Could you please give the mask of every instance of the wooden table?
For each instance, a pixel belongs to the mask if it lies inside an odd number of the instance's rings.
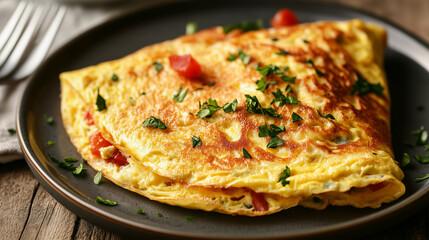
[[[118,239],[122,239],[122,237],[94,225],[70,212],[49,195],[34,177],[24,161],[20,160],[12,163],[0,165],[0,239]],[[337,2],[373,13],[388,19],[401,26],[429,42],[429,0],[326,0],[330,2]],[[429,206],[415,215],[387,229],[382,229],[377,233],[366,237],[366,239],[428,239],[429,219]]]

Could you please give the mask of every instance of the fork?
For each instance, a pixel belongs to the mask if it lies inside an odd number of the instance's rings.
[[[38,4],[33,1],[21,1],[16,8],[0,35],[0,83],[16,80],[20,80],[28,76],[36,69],[46,56],[64,17],[66,10],[66,6],[48,6],[45,4]],[[41,32],[45,26],[46,30]]]

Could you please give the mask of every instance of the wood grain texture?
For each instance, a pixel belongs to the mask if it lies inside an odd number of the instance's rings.
[[[103,239],[118,240],[123,238],[102,228],[96,226],[78,217],[66,209],[50,196],[36,180],[23,160],[11,163],[0,165],[0,239],[69,239],[84,240],[89,239],[94,240]],[[323,0],[327,2],[333,2],[364,10],[387,19],[395,23],[429,42],[429,0]],[[382,229],[378,232],[370,234],[359,239],[377,240],[382,239],[388,240],[405,239],[428,239],[429,219],[429,207],[411,217],[386,229]]]

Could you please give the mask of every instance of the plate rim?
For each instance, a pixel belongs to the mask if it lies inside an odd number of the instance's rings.
[[[80,199],[54,180],[54,176],[50,176],[47,172],[43,171],[42,166],[37,163],[39,160],[31,146],[31,141],[28,137],[26,129],[27,120],[23,118],[25,107],[24,99],[30,90],[31,84],[35,82],[37,74],[43,66],[53,58],[56,58],[62,51],[81,39],[85,38],[87,35],[123,18],[154,7],[162,7],[172,3],[201,2],[198,0],[161,0],[159,1],[150,1],[134,9],[123,11],[108,18],[103,22],[87,29],[64,43],[45,59],[31,76],[23,93],[23,97],[17,107],[16,122],[17,136],[28,166],[39,181],[55,199],[68,209],[72,208],[58,199],[59,197],[63,198],[74,206],[86,212],[97,216],[105,220],[142,232],[169,237],[208,239],[259,239],[260,237],[225,236],[215,237],[192,233],[181,232],[147,225],[143,223],[137,223],[103,210]],[[325,226],[313,227],[311,231],[301,230],[264,237],[264,239],[305,238],[317,236],[320,237],[333,235],[331,233],[339,234],[343,234],[347,232],[356,232],[360,229],[375,223],[380,222],[391,216],[402,214],[402,217],[384,225],[386,227],[400,221],[413,214],[426,205],[424,201],[429,199],[429,188],[426,183],[417,191],[405,199],[377,212],[342,223]],[[364,10],[338,3],[325,2],[321,2],[314,0],[292,0],[287,3],[316,3],[322,5],[365,15],[378,20],[384,24],[388,25],[397,30],[402,34],[420,44],[429,52],[429,43],[419,36],[391,21],[384,17],[379,16]],[[75,214],[81,217],[81,214],[71,211]],[[428,72],[429,69],[423,68]]]

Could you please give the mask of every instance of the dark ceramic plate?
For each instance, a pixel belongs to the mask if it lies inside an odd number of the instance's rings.
[[[429,126],[429,109],[422,111],[415,110],[418,105],[423,105],[429,108],[429,51],[427,45],[390,23],[367,14],[337,5],[303,1],[204,1],[157,3],[132,12],[94,28],[71,41],[47,59],[33,76],[25,92],[18,114],[18,133],[28,164],[41,183],[58,201],[78,215],[110,230],[131,236],[144,236],[150,234],[188,238],[236,239],[245,238],[257,239],[318,237],[336,234],[353,234],[368,233],[374,229],[378,229],[408,216],[423,207],[428,198],[429,185],[424,181],[418,183],[413,180],[429,172],[429,167],[413,161],[405,170],[404,182],[407,188],[406,194],[395,202],[383,205],[380,209],[358,209],[350,207],[330,207],[322,212],[298,207],[268,216],[254,218],[238,216],[232,216],[171,206],[148,200],[144,197],[123,189],[106,180],[99,185],[93,183],[94,171],[88,167],[86,176],[76,177],[69,171],[60,168],[46,158],[47,153],[57,157],[70,156],[79,158],[79,155],[71,143],[63,127],[60,114],[60,92],[58,76],[61,72],[75,69],[124,56],[144,46],[176,37],[183,34],[186,23],[190,21],[197,21],[200,29],[261,18],[267,26],[270,19],[279,8],[290,8],[297,14],[302,22],[308,22],[322,20],[342,20],[359,18],[380,24],[388,30],[389,44],[386,53],[385,67],[389,81],[392,100],[392,126],[393,142],[396,158],[400,159],[403,152],[423,153],[423,149],[418,148],[410,149],[404,146],[403,141],[415,142],[415,138],[409,133],[423,125]],[[119,202],[119,206],[111,207],[98,204],[93,200],[98,196]],[[44,116],[51,116],[55,119],[52,125],[47,124]],[[136,214],[137,207],[145,210],[146,215]],[[193,216],[196,221],[187,221],[185,216]],[[55,145],[49,146],[46,141],[55,141]],[[164,216],[159,218],[158,212]]]

